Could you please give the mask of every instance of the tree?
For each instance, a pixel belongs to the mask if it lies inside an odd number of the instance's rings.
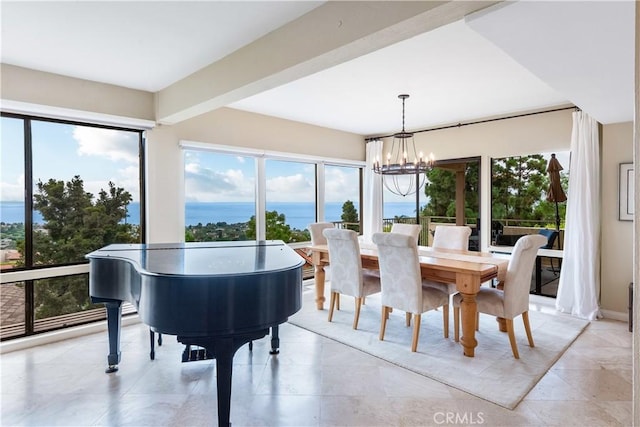
[[[422,216],[431,216],[456,217],[456,172],[438,167],[433,167],[427,174],[427,181],[425,185],[424,191],[428,201],[422,211]],[[478,218],[479,206],[478,190],[479,186],[478,178],[479,162],[475,161],[466,163],[465,178],[465,218],[472,219]]]
[[[281,240],[285,242],[290,242],[291,240],[292,232],[290,226],[286,224],[286,219],[284,214],[280,214],[276,211],[266,211],[266,240]],[[256,222],[255,215],[250,218],[246,235],[250,239],[256,239]]]
[[[111,243],[125,243],[139,241],[137,227],[121,223],[126,217],[126,208],[131,200],[131,194],[109,182],[108,191],[102,190],[94,203],[92,194],[84,191],[82,178],[75,176],[72,180],[66,183],[60,180],[50,179],[44,184],[41,180],[37,184],[37,192],[34,196],[34,209],[40,211],[45,222],[42,230],[33,230],[33,260],[35,265],[52,265],[83,261],[86,254]],[[37,280],[35,296],[35,307],[36,319],[85,310],[94,307],[89,301],[87,277],[83,276],[66,277]]]
[[[347,223],[346,228],[355,231],[359,231],[359,219],[358,212],[355,207],[352,201],[346,200],[342,207],[342,211],[341,220],[345,223]]]
[[[548,177],[546,171],[547,162],[542,155],[536,155],[507,157],[493,160],[492,169],[492,216],[493,220],[506,218],[527,220],[542,219],[551,212],[555,212],[544,199],[543,195],[548,187]]]

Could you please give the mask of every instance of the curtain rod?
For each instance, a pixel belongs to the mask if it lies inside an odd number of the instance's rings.
[[[489,119],[480,120],[476,121],[442,126],[441,127],[412,131],[409,133],[420,133],[441,130],[453,128],[459,128],[464,126],[487,123],[490,122],[523,117],[566,110],[573,109],[576,111],[581,111],[576,105],[571,107],[565,107],[548,110],[541,111],[508,116]],[[392,137],[395,135],[394,134],[387,135],[375,137],[365,138],[365,142],[369,142],[375,140]]]

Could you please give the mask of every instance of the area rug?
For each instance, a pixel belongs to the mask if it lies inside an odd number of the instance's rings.
[[[494,316],[480,315],[480,330],[476,332],[477,345],[474,358],[464,356],[461,345],[453,340],[453,310],[450,310],[450,332],[448,340],[443,337],[442,311],[431,311],[422,315],[420,337],[417,352],[410,352],[412,329],[405,326],[405,313],[395,309],[388,320],[384,341],[379,341],[380,315],[380,294],[369,296],[361,310],[358,330],[353,330],[354,298],[341,296],[341,310],[335,311],[332,323],[327,321],[328,303],[322,311],[317,310],[314,302],[315,292],[311,286],[303,294],[303,306],[299,312],[289,318],[290,323],[357,349],[414,372],[468,393],[508,409],[514,409],[588,325],[587,321],[564,315],[553,315],[530,310],[529,314],[535,348],[529,347],[521,318],[516,318],[514,324],[520,359],[514,359],[507,335],[499,331]]]

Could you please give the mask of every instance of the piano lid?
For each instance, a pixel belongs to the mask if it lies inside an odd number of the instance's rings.
[[[203,242],[183,243],[141,244],[112,244],[86,255],[90,259],[119,259],[132,262],[150,274],[187,276],[214,275],[218,276],[229,275],[249,274],[287,270],[301,266],[305,261],[283,242],[275,241]]]

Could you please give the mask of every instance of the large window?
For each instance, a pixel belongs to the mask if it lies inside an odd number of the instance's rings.
[[[343,226],[359,231],[362,214],[360,210],[363,162],[342,162],[336,159],[322,159],[318,157],[214,145],[194,142],[183,142],[184,156],[186,241],[275,239],[291,243],[310,241],[309,224],[321,220],[347,224]]]
[[[85,254],[111,243],[141,242],[143,234],[141,180],[142,131],[2,113],[2,160],[0,209],[2,232],[2,312],[0,330],[2,339],[90,321],[96,317],[75,314],[93,310],[100,311],[97,317],[104,317],[103,310],[89,303]],[[67,275],[60,272],[61,266],[73,267]],[[21,273],[32,271],[28,280],[22,280]]]

